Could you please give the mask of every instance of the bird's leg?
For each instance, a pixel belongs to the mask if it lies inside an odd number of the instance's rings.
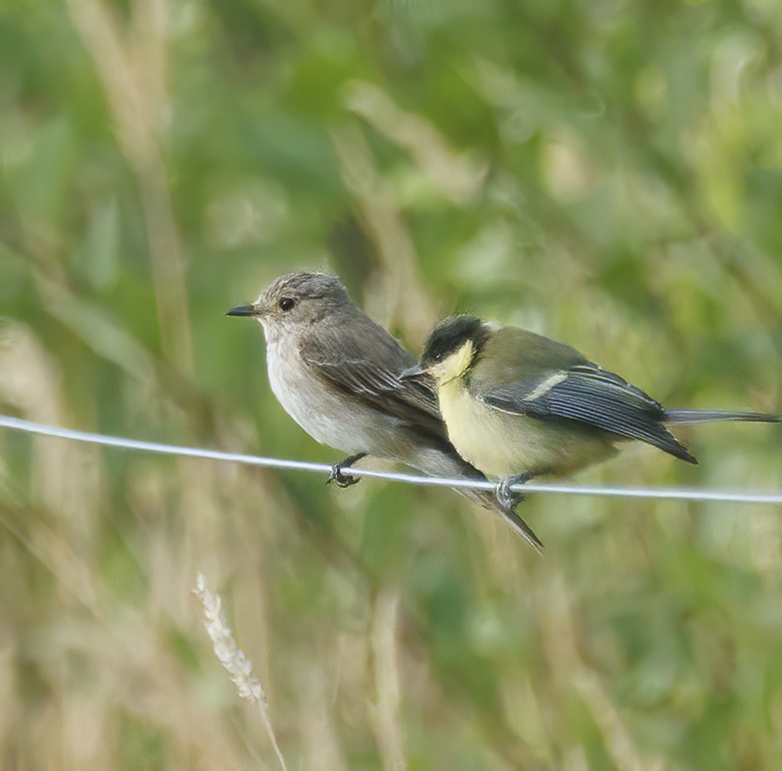
[[[495,491],[496,498],[501,505],[512,510],[526,497],[520,492],[516,492],[511,489],[511,485],[524,484],[530,480],[535,474],[528,472],[520,474],[511,476],[504,479],[497,484]]]
[[[351,467],[354,463],[368,455],[368,452],[361,452],[350,456],[332,466],[328,479],[326,481],[326,485],[335,482],[337,486],[343,488],[348,487],[357,483],[359,479],[349,474],[343,473],[343,470]]]

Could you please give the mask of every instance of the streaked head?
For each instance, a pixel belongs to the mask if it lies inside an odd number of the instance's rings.
[[[282,332],[300,325],[310,325],[353,306],[346,289],[337,277],[317,273],[297,272],[282,275],[273,281],[252,304],[233,308],[225,315],[254,317],[262,324],[267,335],[273,332]]]
[[[436,326],[426,341],[419,365],[420,371],[428,373],[441,385],[465,374],[474,366],[491,332],[491,327],[476,317],[465,315],[445,318]]]

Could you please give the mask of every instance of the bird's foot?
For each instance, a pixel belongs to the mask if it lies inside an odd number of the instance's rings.
[[[496,498],[501,505],[512,510],[525,498],[524,493],[513,491],[511,487],[518,484],[524,484],[532,478],[532,474],[528,473],[525,473],[508,477],[497,484],[495,491]]]
[[[327,486],[334,481],[339,488],[345,488],[358,483],[359,479],[353,475],[344,473],[344,470],[351,467],[357,461],[365,457],[369,453],[361,452],[346,458],[342,461],[333,465],[330,473],[326,481]]]

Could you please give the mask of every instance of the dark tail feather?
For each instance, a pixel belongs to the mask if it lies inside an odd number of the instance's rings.
[[[447,440],[443,439],[434,454],[430,452],[422,453],[413,461],[408,461],[411,465],[429,476],[440,477],[452,477],[486,482],[486,478],[481,472],[461,458],[453,447]],[[495,490],[489,490],[458,487],[453,489],[472,501],[502,518],[516,534],[521,536],[538,552],[543,552],[543,543],[520,515],[512,508],[504,506],[498,499]]]
[[[780,422],[780,416],[771,414],[744,412],[735,412],[715,410],[681,409],[665,410],[664,422],[671,424],[694,424],[721,421],[735,421],[758,422]]]
[[[497,500],[496,493],[491,490],[474,490],[463,488],[455,488],[462,494],[478,503],[485,508],[496,513],[503,518],[508,525],[519,535],[523,537],[536,551],[542,552],[544,547],[542,542],[528,524],[514,509],[504,506]]]

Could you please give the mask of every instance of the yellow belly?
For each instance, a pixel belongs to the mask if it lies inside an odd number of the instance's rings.
[[[474,398],[458,378],[440,386],[439,393],[440,409],[448,429],[449,438],[460,455],[490,478],[499,479],[527,472],[557,476],[565,476],[593,463],[607,459],[616,453],[609,434],[598,432],[569,423],[547,421],[501,412]]]

